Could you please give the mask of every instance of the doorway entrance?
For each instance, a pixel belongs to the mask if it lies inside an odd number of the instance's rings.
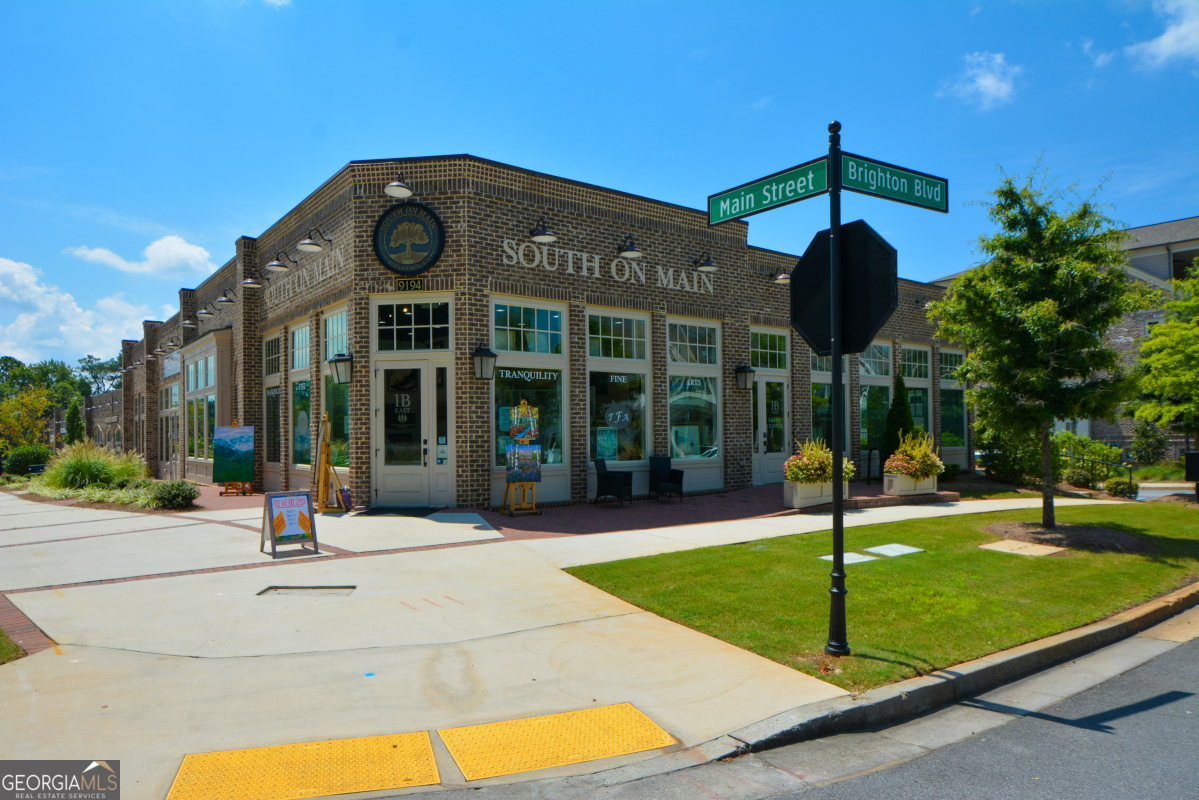
[[[425,361],[379,361],[374,370],[374,392],[373,507],[416,507],[447,506],[454,502],[452,448],[449,411],[451,395],[450,364]]]
[[[760,485],[784,482],[784,465],[790,454],[789,407],[788,380],[782,377],[755,377],[752,389],[753,423],[752,477],[754,485]]]

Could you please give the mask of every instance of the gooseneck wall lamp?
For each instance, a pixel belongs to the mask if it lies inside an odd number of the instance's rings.
[[[296,245],[297,249],[303,252],[321,252],[323,248],[322,240],[332,245],[333,240],[324,235],[317,226],[309,229],[305,238]],[[313,237],[314,232],[319,239]]]
[[[225,290],[219,298],[215,302],[216,305],[230,305],[234,304],[236,295],[235,290],[230,288]],[[233,297],[230,297],[230,292],[234,292]]]
[[[791,274],[784,269],[780,268],[780,269],[773,279],[774,284],[785,285],[789,285],[791,281]]]
[[[708,273],[713,273],[718,271],[719,267],[712,261],[710,252],[706,251],[697,258],[692,260],[692,265],[696,267],[698,271]]]
[[[276,254],[273,260],[266,264],[265,269],[269,271],[280,272],[284,272],[290,270],[290,265],[286,262],[290,261],[294,265],[299,266],[298,260],[292,258],[280,249]]]
[[[199,326],[196,321],[190,318],[184,317],[181,322],[181,327],[188,330],[195,329]]]
[[[631,259],[640,258],[643,254],[637,245],[632,235],[628,235],[622,245],[617,248],[620,256],[624,258]]]
[[[215,313],[220,309],[216,309],[211,302],[209,302],[196,312],[196,316],[207,319],[215,316]]]
[[[389,196],[401,199],[407,198],[413,196],[413,191],[409,185],[404,181],[402,174],[399,174],[394,181],[390,182],[383,191]]]
[[[264,274],[260,274],[254,267],[247,270],[247,277],[241,282],[241,286],[249,288],[262,288],[263,285],[262,281],[269,282],[270,278]]]
[[[545,223],[544,219],[539,219],[537,224],[529,232],[532,241],[540,243],[552,243],[557,241],[557,237],[549,230]]]

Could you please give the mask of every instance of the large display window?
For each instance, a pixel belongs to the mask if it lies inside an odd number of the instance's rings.
[[[559,464],[563,462],[562,397],[562,370],[514,366],[496,368],[494,381],[494,406],[495,466],[505,466],[507,447],[514,443],[511,436],[511,407],[520,405],[522,400],[538,411],[539,437],[535,443],[541,445],[541,463],[546,464]]]
[[[593,462],[596,458],[618,461],[640,461],[646,458],[645,444],[646,412],[645,374],[639,373],[592,371],[589,375],[590,442],[589,457]]]
[[[292,383],[292,463],[298,465],[310,465],[311,461],[310,394],[311,380],[303,380]]]
[[[719,454],[718,415],[717,410],[718,378],[682,375],[670,375],[669,382],[670,453],[672,458],[717,458]]]
[[[328,434],[330,461],[333,466],[348,466],[349,416],[349,384],[337,384],[333,375],[325,374],[323,400],[329,421],[329,430]]]

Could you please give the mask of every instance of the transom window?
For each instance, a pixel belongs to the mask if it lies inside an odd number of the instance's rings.
[[[310,356],[309,349],[310,343],[309,328],[307,326],[291,331],[291,366],[292,370],[308,368],[310,364]]]
[[[501,351],[562,354],[562,312],[558,310],[508,304],[496,304],[494,313],[495,349]]]
[[[348,354],[348,342],[347,311],[325,317],[325,355],[326,361],[338,355]]]
[[[861,376],[884,377],[891,375],[890,345],[871,344],[859,357],[860,370]]]
[[[925,350],[904,347],[902,351],[903,376],[907,378],[922,379],[928,379],[930,375],[929,364],[929,352]]]
[[[942,351],[940,355],[940,374],[941,380],[952,381],[959,380],[955,375],[956,370],[964,364],[965,355],[961,353],[948,352]]]
[[[812,372],[831,373],[833,364],[831,356],[818,356],[812,352],[810,368]],[[847,357],[842,355],[842,370],[843,376],[847,374]]]
[[[645,360],[646,325],[645,320],[605,315],[594,315],[589,315],[588,330],[589,356],[594,357]]]
[[[787,369],[787,337],[783,334],[751,332],[750,348],[751,352],[751,366],[772,369]]]
[[[448,302],[432,303],[414,303],[380,304],[377,310],[377,339],[379,351],[402,351],[448,349],[450,340],[450,314]]]
[[[682,323],[667,323],[667,334],[668,354],[670,363],[712,365],[717,365],[716,328]]]
[[[263,345],[264,363],[264,375],[269,376],[279,374],[281,365],[280,360],[281,344],[280,337],[276,337],[266,340]]]

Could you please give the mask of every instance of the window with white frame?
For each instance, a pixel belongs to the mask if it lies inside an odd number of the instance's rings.
[[[717,365],[717,328],[694,324],[669,322],[667,326],[668,359],[670,363],[682,364]]]
[[[941,384],[939,394],[940,403],[941,445],[946,448],[964,447],[966,443],[967,425],[967,415],[963,390],[955,373],[965,361],[965,353],[940,351],[940,368]]]
[[[784,369],[788,368],[787,351],[787,335],[781,333],[751,332],[750,337],[751,366],[755,368],[776,369]]]
[[[646,321],[642,319],[604,314],[588,314],[588,340],[589,356],[597,358],[608,358],[642,360],[646,359]]]
[[[421,351],[450,349],[450,304],[446,302],[401,302],[392,304],[378,304],[376,312],[376,324],[377,346],[379,351]]]
[[[326,361],[338,355],[348,354],[348,341],[347,312],[343,311],[325,317],[325,357]]]
[[[860,376],[886,377],[891,375],[891,352],[889,344],[874,343],[869,346],[866,351],[860,354],[859,358]]]
[[[563,353],[562,334],[563,313],[559,310],[512,303],[495,303],[494,308],[494,338],[496,351],[521,352],[559,355]]]
[[[810,366],[811,372],[826,373],[832,374],[832,356],[818,356],[813,353],[810,355],[811,361]],[[847,374],[847,357],[842,355],[842,372],[843,376]]]
[[[930,354],[928,350],[909,347],[903,347],[902,352],[902,365],[904,378],[928,380],[930,376],[929,364],[930,360]]]
[[[272,338],[265,340],[263,344],[264,370],[264,376],[270,376],[279,374],[281,366],[280,362],[281,346],[281,341],[279,335]]]
[[[309,327],[305,326],[291,331],[291,369],[295,370],[308,368],[310,364],[310,355],[309,351],[310,339]]]
[[[943,350],[940,354],[940,379],[943,381],[957,381],[956,370],[964,364],[965,356],[963,353],[953,352]]]

